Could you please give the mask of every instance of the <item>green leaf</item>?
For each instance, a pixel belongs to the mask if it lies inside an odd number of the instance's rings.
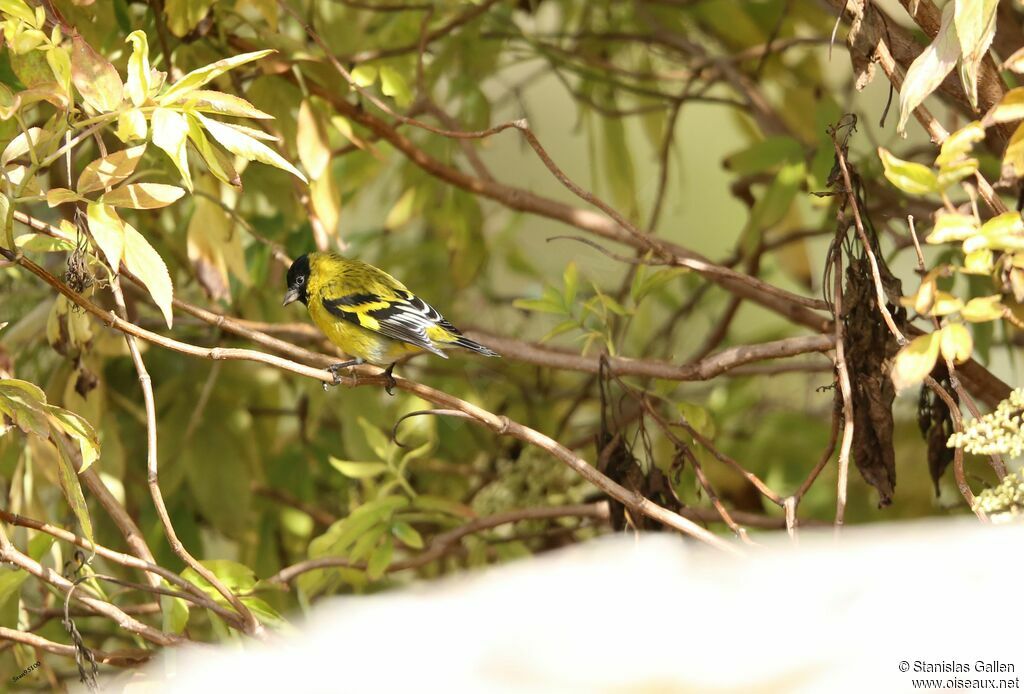
[[[407,546],[414,549],[423,549],[424,545],[424,540],[418,531],[409,524],[403,521],[398,521],[391,526],[391,531],[395,538]]]
[[[172,311],[173,293],[172,281],[165,263],[148,241],[130,224],[124,222],[124,263],[128,270],[138,277],[145,286],[163,315],[168,328],[172,327],[173,315]]]
[[[349,558],[354,562],[366,561],[377,546],[380,540],[388,531],[389,525],[385,523],[378,523],[363,534],[354,544],[349,554]]]
[[[90,233],[114,272],[118,272],[122,260],[125,240],[125,226],[113,207],[100,203],[90,203],[87,207],[87,215]]]
[[[171,204],[181,198],[186,193],[183,189],[177,186],[155,183],[137,183],[124,185],[105,194],[100,198],[100,202],[116,207],[124,207],[134,209],[152,209],[164,207]]]
[[[405,78],[396,70],[389,66],[380,66],[379,71],[381,82],[381,89],[382,93],[393,98],[398,106],[405,108],[412,102],[412,93]]]
[[[755,143],[747,148],[726,157],[723,163],[726,168],[742,176],[773,170],[784,163],[795,163],[803,160],[803,149],[801,145],[795,138],[788,136],[771,136],[765,139]]]
[[[29,382],[16,379],[0,379],[0,412],[10,417],[23,432],[46,438],[50,435],[50,429],[45,413],[46,399],[41,389]]]
[[[938,188],[938,178],[932,169],[926,166],[897,158],[884,148],[878,147],[878,154],[883,164],[885,177],[895,186],[902,191],[911,195],[924,195],[936,192]]]
[[[226,58],[197,69],[187,74],[167,89],[157,100],[162,106],[177,103],[192,92],[228,71],[250,62],[260,59],[276,51],[267,49]]]
[[[373,551],[367,564],[367,575],[372,580],[377,580],[383,576],[391,562],[394,548],[394,544],[391,537],[386,537],[383,542]]]
[[[378,68],[372,65],[362,64],[351,71],[351,75],[356,85],[364,88],[370,86],[375,83],[378,77]]]
[[[100,442],[94,429],[84,418],[68,410],[52,405],[45,405],[45,411],[48,415],[51,428],[55,429],[73,439],[79,446],[81,462],[78,472],[80,474],[90,467],[99,458],[100,450]]]
[[[230,591],[235,594],[251,592],[256,585],[257,579],[254,571],[247,566],[238,562],[229,560],[201,560],[200,564],[206,568]],[[192,568],[188,567],[181,572],[181,577],[197,586],[215,600],[222,603],[227,602],[219,591],[209,583]]]
[[[148,38],[143,30],[135,30],[125,40],[133,45],[133,50],[128,62],[128,82],[124,89],[134,105],[139,108],[147,101],[151,87],[151,70],[149,60]]]
[[[982,323],[1001,319],[1009,309],[1001,302],[1002,296],[997,294],[985,297],[979,297],[969,300],[960,312],[960,316],[967,321],[974,323]]]
[[[69,448],[62,431],[58,431],[50,438],[56,446],[58,453],[58,476],[63,493],[78,522],[84,536],[91,542],[94,540],[93,529],[87,505],[82,491],[80,482],[75,470],[73,453]]]
[[[164,616],[163,623],[164,630],[172,633],[179,634],[183,633],[188,623],[190,615],[190,610],[188,601],[178,598],[170,596],[160,596],[161,610]],[[164,580],[164,586],[168,588],[172,587]]]
[[[342,474],[349,478],[358,479],[370,478],[381,474],[387,470],[387,465],[382,462],[362,462],[342,460],[329,455],[329,463]]]
[[[90,162],[81,172],[76,189],[79,194],[84,194],[116,185],[129,177],[134,172],[146,149],[146,143],[118,151]]]
[[[258,161],[288,171],[307,184],[308,182],[304,175],[285,159],[268,147],[246,133],[238,126],[221,123],[197,114],[199,121],[211,136],[228,151],[249,161]]]
[[[116,110],[122,101],[123,93],[123,83],[115,68],[78,35],[74,35],[72,47],[72,73],[73,83],[87,104],[100,113],[106,113]]]
[[[168,28],[176,37],[182,38],[190,32],[202,21],[217,0],[165,0],[163,6]]]
[[[16,246],[13,235],[13,211],[8,198],[0,192],[0,238],[5,248],[12,249]]]
[[[949,2],[943,9],[940,27],[932,43],[921,52],[908,69],[899,95],[900,113],[896,131],[905,136],[905,127],[913,111],[938,87],[953,68],[961,55],[961,50],[953,20],[955,2]]]
[[[187,159],[186,145],[188,134],[188,125],[184,117],[180,113],[164,108],[156,108],[153,112],[151,121],[152,129],[152,140],[155,145],[167,153],[178,170],[187,189],[192,192],[192,182]]]
[[[379,428],[374,425],[366,418],[359,416],[357,422],[364,434],[367,444],[381,460],[387,460],[389,442],[388,438]]]
[[[1001,178],[1012,181],[1024,176],[1024,123],[1021,123],[1015,130],[1008,143],[1002,159]]]
[[[565,307],[570,307],[575,303],[578,287],[578,273],[575,261],[570,261],[567,265],[563,273],[563,280],[564,292],[563,297]]]
[[[324,542],[318,543],[316,555],[311,545],[311,556],[320,556],[333,554],[341,555],[366,532],[375,525],[389,520],[394,512],[408,506],[409,502],[407,498],[396,496],[385,496],[366,503],[352,511],[349,516],[333,524],[324,535]]]

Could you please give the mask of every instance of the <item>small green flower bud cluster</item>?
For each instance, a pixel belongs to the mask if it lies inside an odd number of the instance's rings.
[[[1006,523],[1024,518],[1024,474],[1018,472],[1007,475],[999,485],[981,492],[975,499],[974,509],[984,512],[993,523]]]
[[[1024,428],[1022,428],[1022,413],[1024,413],[1024,389],[1015,389],[1008,398],[1000,403],[995,411],[973,421],[965,427],[964,431],[955,433],[949,439],[947,445],[953,448],[963,448],[966,452],[983,455],[1000,454],[1016,458],[1024,453]]]

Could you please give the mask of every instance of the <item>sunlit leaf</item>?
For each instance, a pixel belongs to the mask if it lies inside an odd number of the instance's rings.
[[[93,528],[91,519],[74,463],[74,455],[62,433],[56,433],[52,438],[58,452],[58,476],[63,494],[78,522],[84,536],[91,542],[93,541]]]
[[[197,69],[187,74],[168,88],[156,101],[164,105],[176,103],[191,92],[199,88],[228,71],[250,62],[260,59],[275,51],[268,49],[238,55],[223,59]]]
[[[155,108],[152,115],[152,140],[155,145],[167,153],[182,177],[183,183],[188,190],[192,191],[192,181],[187,158],[186,146],[188,134],[188,125],[184,117],[178,112],[164,108]]]
[[[144,114],[139,109],[131,109],[120,114],[118,118],[115,134],[121,141],[126,143],[135,140],[143,140],[147,139],[148,133],[148,124]]]
[[[143,144],[119,151],[97,159],[87,165],[79,176],[77,190],[80,195],[116,185],[127,178],[134,172],[146,149],[146,145]]]
[[[961,50],[953,20],[955,2],[949,2],[943,9],[940,27],[933,41],[918,56],[908,68],[900,94],[900,114],[896,130],[904,136],[906,124],[912,112],[938,87],[953,68],[961,55]]]
[[[241,188],[241,182],[238,174],[230,157],[210,142],[194,114],[186,115],[188,126],[188,137],[212,174],[219,180],[237,188]]]
[[[964,265],[961,271],[968,274],[987,275],[991,274],[994,268],[994,253],[989,249],[981,249],[965,255]]]
[[[1016,87],[1007,91],[995,108],[988,112],[983,121],[985,125],[989,125],[997,123],[1015,122],[1024,119],[1024,87]]]
[[[973,350],[973,341],[970,331],[961,323],[950,323],[942,328],[940,348],[944,358],[949,359],[958,364],[965,362],[971,357]]]
[[[77,34],[73,38],[72,61],[72,75],[74,84],[87,104],[100,113],[115,111],[123,99],[123,83],[115,68]]]
[[[1008,309],[1001,302],[1002,296],[997,294],[985,297],[979,297],[969,300],[960,312],[960,316],[964,319],[971,322],[978,323],[986,322],[1001,319],[1005,314]]]
[[[124,265],[142,281],[163,315],[168,328],[172,328],[172,312],[173,290],[171,279],[164,261],[143,236],[128,223],[124,223]]]
[[[974,216],[954,213],[947,213],[938,217],[932,232],[926,238],[926,242],[930,244],[948,243],[954,241],[962,241],[979,232],[979,224]]]
[[[0,11],[27,22],[31,25],[35,26],[35,16],[33,10],[22,0],[0,0]]]
[[[398,106],[405,108],[412,102],[412,93],[405,78],[393,67],[384,65],[380,67],[379,71],[381,82],[381,89],[382,93],[393,98]]]
[[[282,157],[264,144],[242,132],[238,128],[212,120],[201,115],[197,115],[203,126],[215,140],[230,152],[250,161],[258,161],[288,171],[304,182],[308,182],[303,174]]]
[[[137,107],[142,106],[148,98],[151,86],[151,70],[149,60],[148,38],[143,30],[137,30],[129,34],[126,41],[132,44],[133,50],[128,62],[128,79],[125,90],[132,102]]]
[[[54,207],[69,202],[80,202],[85,200],[82,196],[75,192],[68,189],[60,188],[53,188],[46,192],[46,200],[49,207]]]
[[[114,272],[118,271],[123,254],[125,239],[125,226],[113,207],[100,203],[92,203],[87,206],[87,215],[90,232]]]
[[[260,110],[244,99],[237,96],[216,91],[206,90],[197,90],[186,93],[188,94],[179,102],[185,109],[226,116],[260,119],[273,119],[271,115]]]
[[[31,150],[39,148],[42,143],[49,139],[49,134],[41,128],[33,127],[15,136],[7,145],[0,156],[0,166],[6,167],[11,162],[21,157],[26,154]]]
[[[356,85],[364,88],[370,86],[376,82],[378,75],[378,67],[371,65],[364,64],[358,66],[351,71],[351,75]]]
[[[939,354],[940,340],[938,332],[917,337],[901,349],[894,360],[891,376],[897,392],[919,383],[931,373]]]
[[[330,160],[330,148],[325,128],[321,118],[308,100],[304,100],[300,105],[298,114],[296,143],[299,159],[312,180],[318,179],[322,175]]]
[[[899,159],[884,148],[878,147],[878,154],[883,164],[885,177],[895,186],[902,191],[911,195],[924,195],[938,191],[938,178],[932,169],[924,165]]]
[[[184,37],[198,25],[208,13],[217,0],[164,0],[163,6],[166,17],[167,28],[177,37]]]
[[[999,0],[953,0],[955,33],[958,37],[962,56],[960,73],[962,84],[972,106],[977,109],[977,90],[978,72],[981,62],[987,53],[996,32],[996,14]]]
[[[101,196],[101,202],[116,207],[123,207],[135,209],[152,209],[166,206],[180,199],[186,193],[183,189],[177,186],[155,183],[135,183],[123,185]]]

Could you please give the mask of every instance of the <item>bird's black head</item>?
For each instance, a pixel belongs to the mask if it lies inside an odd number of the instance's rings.
[[[283,305],[287,305],[297,300],[305,304],[307,303],[307,286],[310,273],[310,264],[308,255],[302,255],[293,262],[287,273],[287,291],[284,297]]]

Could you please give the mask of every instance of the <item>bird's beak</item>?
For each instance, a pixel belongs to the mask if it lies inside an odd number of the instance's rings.
[[[294,288],[290,288],[286,293],[282,302],[282,306],[286,306],[300,298],[300,294],[298,290]]]

